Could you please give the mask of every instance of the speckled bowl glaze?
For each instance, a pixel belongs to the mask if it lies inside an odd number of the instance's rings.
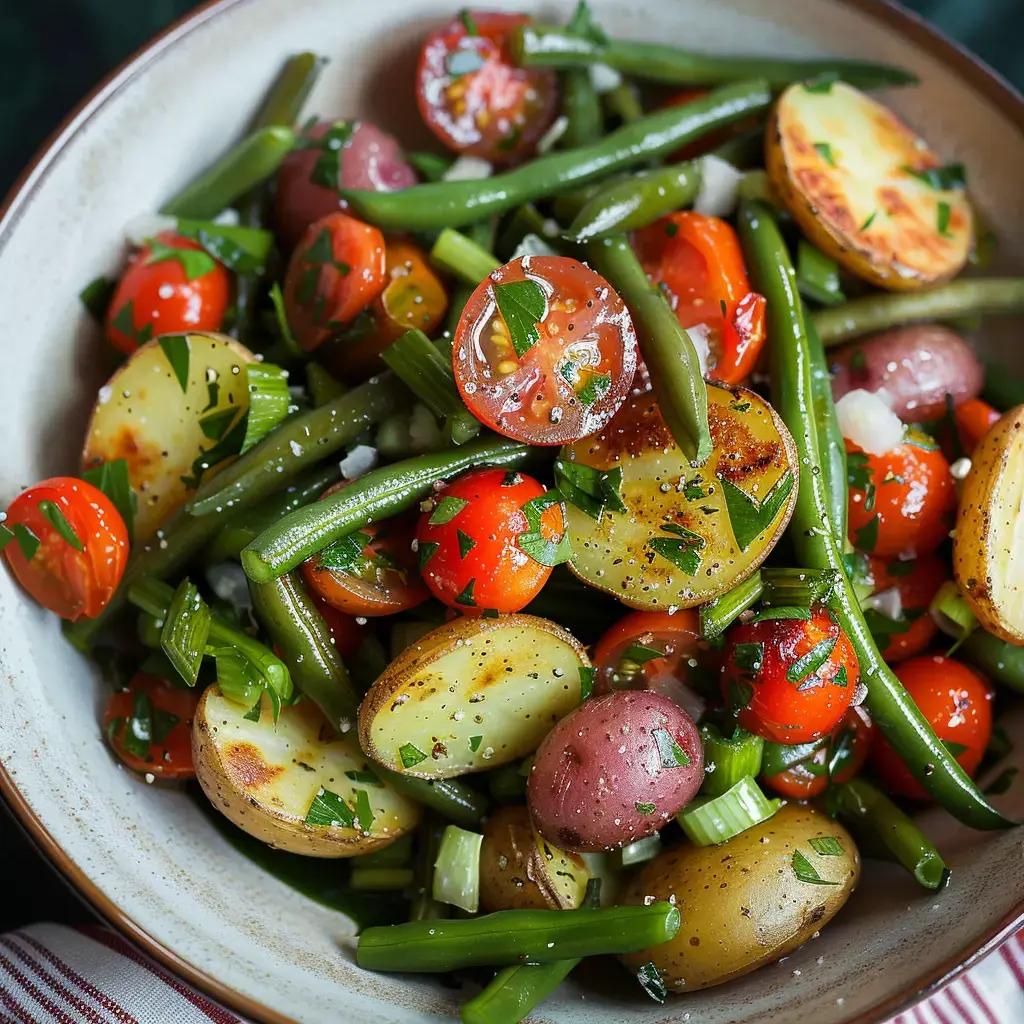
[[[285,56],[312,48],[332,58],[308,109],[328,115],[362,114],[398,131],[411,147],[425,141],[413,109],[414,54],[425,30],[454,9],[451,0],[219,0],[168,31],[100,88],[72,117],[25,176],[0,221],[0,390],[4,443],[0,448],[0,495],[7,496],[53,472],[75,470],[88,409],[100,384],[97,338],[75,295],[97,273],[116,271],[123,256],[122,225],[161,202],[236,137]],[[119,768],[102,743],[99,724],[104,688],[95,668],[62,641],[57,622],[31,602],[0,572],[0,789],[40,845],[95,907],[166,964],[239,1011],[263,1022],[423,1022],[456,1017],[454,995],[428,980],[366,974],[354,966],[352,922],[300,896],[236,853],[187,796],[143,785]],[[536,1020],[625,1024],[796,1022],[843,1024],[879,1022],[987,949],[1024,914],[1024,833],[972,834],[932,811],[926,825],[950,857],[954,883],[939,895],[924,894],[895,866],[869,862],[860,892],[825,931],[782,964],[771,965],[733,984],[654,1005],[612,971],[586,974],[545,1003]],[[971,58],[898,11],[872,0],[591,0],[608,31],[628,37],[674,40],[694,48],[786,54],[831,53],[890,61],[915,70],[923,84],[891,95],[891,102],[948,159],[966,162],[973,196],[1000,234],[1002,270],[1024,270],[1024,197],[1018,179],[1024,160],[1024,103]],[[1020,348],[1010,346],[1017,324],[993,324],[978,342],[1024,370]],[[1024,784],[998,799],[1009,811],[1024,815]],[[570,0],[557,0],[545,12],[563,17]],[[1024,714],[1010,728],[1024,741]]]

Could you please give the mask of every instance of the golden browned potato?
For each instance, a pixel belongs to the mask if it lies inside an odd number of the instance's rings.
[[[352,737],[334,737],[321,712],[308,700],[283,708],[275,727],[268,699],[263,699],[259,721],[249,720],[247,709],[225,698],[214,684],[203,694],[193,720],[192,750],[198,779],[211,804],[242,830],[276,848],[313,857],[335,858],[356,856],[386,846],[416,826],[422,809],[379,777]]]
[[[766,162],[772,185],[810,241],[857,276],[889,290],[915,290],[953,277],[966,265],[972,241],[972,214],[964,188],[941,188],[920,177],[940,167],[941,160],[915,132],[881,103],[845,83],[792,84],[778,98],[768,130]]]
[[[1024,645],[1024,406],[1018,406],[1005,414],[984,437],[972,455],[971,468],[963,483],[959,502],[953,549],[954,574],[958,584],[974,613],[988,631],[1015,645]]]
[[[762,562],[783,533],[795,507],[798,484],[798,455],[791,435],[769,404],[751,390],[708,384],[708,406],[713,452],[706,464],[695,470],[675,443],[650,392],[628,399],[603,431],[564,447],[557,465],[562,493],[567,495],[567,525],[573,553],[569,568],[582,580],[613,595],[634,608],[653,610],[693,606],[706,602],[751,574]],[[602,511],[592,515],[578,506],[566,484],[608,490]]]
[[[528,810],[525,806],[512,806],[499,809],[489,817],[484,828],[480,865],[480,898],[483,908],[488,911],[519,909],[573,909],[581,905],[590,874],[582,859],[576,854],[565,853],[544,840],[534,830]]]
[[[489,618],[461,618],[431,631],[403,650],[371,687],[359,710],[359,740],[366,753],[394,771],[429,779],[450,777],[496,767],[532,753],[551,727],[582,701],[584,681],[581,671],[591,666],[582,645],[560,626],[548,620],[522,613]]]
[[[169,335],[140,346],[100,391],[86,434],[82,466],[87,469],[105,462],[126,459],[130,483],[138,498],[138,509],[134,519],[134,538],[136,542],[149,540],[163,521],[192,493],[198,483],[191,483],[194,462],[230,430],[238,426],[248,410],[249,396],[246,366],[256,359],[247,348],[223,334],[194,333],[185,335]]]
[[[860,869],[859,852],[845,828],[809,806],[794,803],[783,806],[773,817],[718,846],[682,844],[664,851],[646,865],[626,890],[620,902],[638,904],[650,896],[660,900],[674,899],[683,920],[677,936],[666,944],[621,958],[633,971],[652,961],[669,991],[679,993],[714,986],[740,976],[793,951],[837,914],[857,885]]]

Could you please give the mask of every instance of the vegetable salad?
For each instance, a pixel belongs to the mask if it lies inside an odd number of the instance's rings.
[[[525,14],[463,11],[425,37],[416,71],[418,109],[439,145],[417,154],[372,122],[304,110],[323,58],[301,53],[286,64],[240,141],[156,212],[126,226],[127,260],[117,280],[97,279],[81,293],[118,365],[97,398],[77,475],[44,480],[11,500],[0,533],[7,566],[31,597],[64,619],[67,640],[104,662],[114,685],[102,727],[113,755],[148,783],[196,782],[218,813],[267,846],[310,858],[340,858],[338,886],[401,897],[407,922],[364,929],[356,959],[367,970],[441,972],[488,967],[484,988],[461,1006],[465,1024],[511,1024],[525,1018],[588,955],[618,955],[624,985],[656,999],[725,982],[787,954],[828,923],[857,887],[864,849],[899,862],[926,891],[957,882],[912,815],[933,802],[978,830],[1011,826],[973,779],[1007,752],[997,688],[1024,689],[1021,500],[1024,389],[1004,371],[984,366],[963,334],[966,318],[1024,309],[1024,281],[958,275],[985,262],[995,241],[970,199],[968,177],[869,92],[915,81],[903,70],[864,62],[712,56],[608,37],[583,1],[566,26],[539,24]]]

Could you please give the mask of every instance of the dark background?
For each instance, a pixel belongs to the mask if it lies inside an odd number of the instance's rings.
[[[101,78],[160,29],[196,5],[192,0],[0,0],[0,195],[4,194],[51,130]],[[1018,86],[1024,89],[1024,0],[909,0],[907,5],[976,52]],[[0,810],[0,868],[5,884],[0,906],[0,932],[36,920],[59,920],[71,923],[85,922],[90,916],[35,853],[19,828]]]

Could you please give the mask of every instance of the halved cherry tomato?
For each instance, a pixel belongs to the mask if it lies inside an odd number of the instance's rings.
[[[969,776],[975,773],[985,753],[991,735],[993,690],[981,674],[962,664],[940,655],[917,657],[900,664],[893,670],[938,736]],[[921,800],[930,799],[922,786],[916,781],[882,734],[875,737],[871,753],[872,765],[893,793]]]
[[[729,139],[757,127],[760,120],[755,117],[722,128],[708,134],[676,151],[665,159],[669,162],[677,162],[696,158],[714,149]],[[710,90],[703,88],[687,89],[663,102],[662,107],[669,107],[683,105],[706,95]]]
[[[364,629],[353,615],[347,614],[333,607],[318,594],[313,592],[311,598],[329,630],[332,643],[343,660],[352,658],[357,652],[363,641]]]
[[[683,211],[668,215],[635,233],[634,242],[638,257],[652,283],[663,289],[682,326],[687,329],[701,328],[707,343],[707,377],[729,384],[739,384],[751,373],[766,337],[764,297],[751,291],[738,238],[733,228],[723,220],[689,211]]]
[[[201,691],[172,688],[156,677],[139,672],[133,677],[127,690],[114,694],[109,701],[104,718],[104,725],[111,747],[123,763],[131,770],[169,779],[195,779],[191,742],[192,720]]]
[[[458,387],[468,406],[479,419],[506,436],[537,445],[560,445],[595,433],[607,423],[630,392],[637,361],[637,341],[630,314],[616,292],[597,273],[570,257],[519,257],[495,271],[473,293],[458,324],[453,344],[453,366]]]
[[[70,477],[55,477],[43,481],[19,495],[8,508],[4,527],[13,533],[3,550],[13,573],[25,590],[40,604],[63,618],[74,621],[80,617],[95,618],[103,611],[120,582],[129,552],[127,529],[121,515],[104,493],[85,481]]]
[[[839,783],[847,782],[861,771],[870,751],[874,729],[871,719],[861,706],[849,708],[827,742],[807,760],[773,776],[764,777],[765,784],[784,797],[804,800],[820,795],[832,781]]]
[[[554,549],[565,533],[563,509],[556,495],[549,503],[544,486],[530,476],[500,469],[475,470],[461,476],[436,494],[431,510],[422,512],[416,534],[420,568],[429,589],[444,603],[468,616],[480,616],[486,611],[513,612],[524,608],[540,591],[552,572]]]
[[[217,331],[221,329],[230,298],[231,277],[228,271],[205,252],[199,243],[167,230],[133,255],[113,294],[106,318],[107,337],[114,348],[127,355],[156,336],[183,331]],[[175,253],[200,253],[199,257],[178,257]]]
[[[899,593],[901,612],[899,618],[893,619],[883,614],[877,609],[869,609],[866,613],[868,623],[880,652],[888,663],[895,663],[919,654],[927,648],[939,629],[927,611],[932,599],[945,581],[951,578],[950,569],[936,554],[927,554],[912,560],[887,560],[876,557],[870,558],[870,568],[874,584],[873,595],[895,588]]]
[[[962,447],[967,455],[971,455],[981,440],[1002,415],[999,411],[980,398],[972,398],[964,401],[955,407],[954,414]]]
[[[880,455],[870,455],[848,440],[846,444],[848,454],[849,504],[849,539],[857,549],[883,558],[912,557],[932,552],[948,537],[956,502],[956,492],[948,461],[931,438],[920,431],[908,429],[901,444]]]
[[[323,360],[328,369],[344,380],[357,381],[365,379],[384,367],[379,354],[389,345],[408,330],[417,328],[432,336],[443,320],[448,308],[448,297],[444,285],[428,263],[422,249],[404,238],[388,238],[386,242],[386,287],[348,331],[332,339],[323,349]]]
[[[507,39],[512,29],[531,20],[527,15],[466,10],[444,28],[430,34],[423,45],[417,75],[417,100],[423,120],[449,149],[497,163],[518,162],[532,153],[536,144],[555,118],[558,100],[555,74],[547,69],[517,67],[511,57]]]
[[[302,570],[307,585],[314,594],[339,611],[358,616],[374,617],[393,614],[413,608],[428,598],[429,592],[417,573],[415,553],[413,549],[414,521],[410,516],[399,516],[379,523],[369,525],[341,539],[303,563]],[[331,487],[320,497],[323,501],[351,482],[344,481]]]
[[[308,351],[316,348],[332,335],[345,327],[378,296],[387,283],[384,238],[378,229],[342,213],[334,213],[311,224],[290,259],[285,279],[284,295],[289,324],[300,347]]]
[[[814,608],[809,619],[792,618],[771,619],[733,627],[727,635],[727,651],[721,684],[727,701],[738,713],[739,723],[749,731],[779,743],[794,744],[818,739],[831,731],[843,717],[853,697],[860,676],[853,645],[827,611]]]

